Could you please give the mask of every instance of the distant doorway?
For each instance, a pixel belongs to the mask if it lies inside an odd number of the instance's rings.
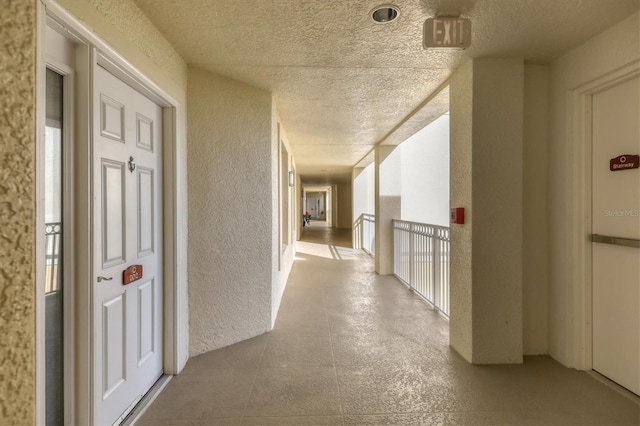
[[[317,220],[326,221],[326,192],[311,192],[307,193],[306,206],[306,212],[308,212],[312,220]]]

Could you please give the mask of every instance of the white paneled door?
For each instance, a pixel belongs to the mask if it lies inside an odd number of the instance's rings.
[[[162,306],[161,159],[162,111],[160,107],[100,66],[96,66],[94,77],[93,199],[93,322],[92,326],[93,392],[93,418],[96,425],[111,425],[121,420],[158,379],[162,372]],[[124,272],[129,268],[132,278],[140,278],[127,285]]]
[[[594,94],[592,100],[592,224],[594,236],[592,246],[593,308],[593,369],[637,394],[640,394],[640,248],[636,247],[640,235],[640,169],[636,155],[640,155],[640,78],[637,77]]]

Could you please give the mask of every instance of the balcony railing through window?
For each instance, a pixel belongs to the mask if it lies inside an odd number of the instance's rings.
[[[45,293],[49,293],[59,291],[61,287],[61,275],[62,271],[61,252],[62,223],[58,222],[45,224]]]
[[[398,220],[393,220],[394,232],[394,275],[448,317],[449,313],[449,283],[450,239],[449,228],[434,225]]]

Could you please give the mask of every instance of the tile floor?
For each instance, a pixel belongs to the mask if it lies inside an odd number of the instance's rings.
[[[336,233],[322,227],[321,222],[305,230],[273,332],[190,359],[182,373],[176,376],[137,423],[141,425],[633,425],[640,424],[640,406],[586,373],[565,368],[548,357],[527,357],[523,365],[497,366],[471,366],[448,347],[448,323],[393,277],[376,275],[373,270],[373,260],[364,253],[350,249],[350,233]]]

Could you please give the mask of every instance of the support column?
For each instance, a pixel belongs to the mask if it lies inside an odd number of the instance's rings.
[[[375,270],[378,274],[385,275],[393,274],[393,232],[392,219],[401,219],[401,176],[400,172],[401,158],[399,151],[394,152],[396,146],[376,146],[375,151],[375,216],[376,220],[375,227]]]
[[[464,207],[466,224],[462,225],[451,224],[451,266],[450,345],[470,362],[480,364],[503,363],[521,363],[523,354],[523,304],[522,300],[523,278],[523,127],[524,105],[524,62],[516,59],[477,59],[464,64],[453,76],[450,87],[451,135],[451,207]]]
[[[352,176],[351,180],[352,184],[352,216],[351,220],[352,226],[352,247],[355,249],[362,249],[362,228],[360,220],[361,214],[365,213],[367,208],[367,198],[368,192],[366,175],[361,177],[361,175],[366,169],[362,167],[357,167],[352,169]]]

